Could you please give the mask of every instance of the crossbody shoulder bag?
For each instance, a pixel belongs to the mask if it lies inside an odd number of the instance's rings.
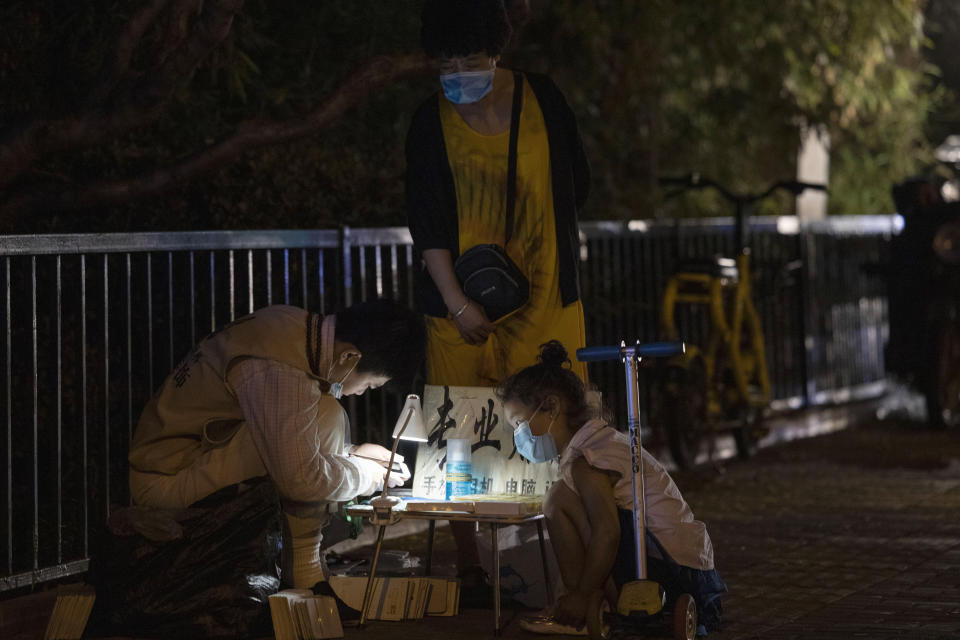
[[[483,307],[488,319],[494,322],[504,319],[524,306],[529,301],[529,280],[504,250],[512,237],[516,194],[517,150],[520,112],[522,107],[522,75],[514,70],[514,89],[509,140],[506,207],[506,226],[504,246],[493,244],[478,244],[464,251],[454,263],[455,274],[466,296]]]

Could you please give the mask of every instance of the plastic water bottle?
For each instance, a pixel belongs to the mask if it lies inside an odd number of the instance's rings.
[[[467,495],[471,493],[472,474],[471,451],[471,443],[469,439],[452,438],[446,440],[446,448],[447,454],[445,472],[446,499],[449,500],[456,496]]]

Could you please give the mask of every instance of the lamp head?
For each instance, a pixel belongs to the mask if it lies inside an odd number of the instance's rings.
[[[425,425],[423,419],[419,396],[415,394],[409,394],[396,424],[393,433],[393,438],[421,442],[428,442],[428,437]]]

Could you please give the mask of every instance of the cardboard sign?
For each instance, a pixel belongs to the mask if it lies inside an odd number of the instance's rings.
[[[508,494],[543,495],[558,478],[559,464],[555,461],[539,464],[530,463],[517,453],[513,439],[513,425],[507,424],[502,407],[492,388],[425,385],[423,401],[423,414],[428,433],[428,442],[420,445],[417,454],[412,493],[417,497],[445,499],[445,484],[446,440],[450,438],[466,438],[471,440],[472,485],[470,493],[485,494]]]

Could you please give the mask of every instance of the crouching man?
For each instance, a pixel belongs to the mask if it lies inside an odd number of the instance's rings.
[[[319,541],[332,504],[377,492],[384,480],[386,467],[371,458],[388,460],[390,451],[376,444],[349,445],[348,417],[337,399],[347,395],[358,395],[396,379],[410,379],[422,362],[425,340],[422,318],[399,304],[379,299],[324,316],[286,305],[269,306],[235,321],[204,339],[180,364],[145,407],[133,438],[129,455],[131,496],[136,505],[181,510],[224,488],[266,475],[279,493],[288,528],[283,547],[284,583],[305,589],[324,579]],[[390,486],[402,484],[408,476],[391,474]]]

